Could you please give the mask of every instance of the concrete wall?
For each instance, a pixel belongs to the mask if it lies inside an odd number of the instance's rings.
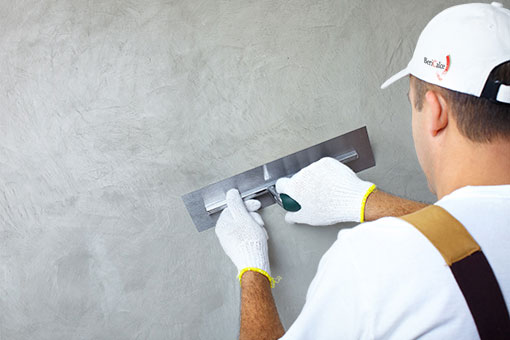
[[[458,1],[325,1],[108,0],[70,1],[0,0],[0,339],[234,339],[238,331],[239,289],[235,269],[221,249],[213,230],[198,234],[179,197],[185,193],[367,124],[378,166],[359,175],[391,192],[427,202],[433,200],[415,157],[410,128],[410,108],[406,98],[407,81],[402,81],[384,92],[378,88],[385,79],[406,65],[420,31],[433,15]],[[297,316],[321,256],[334,240],[341,225],[323,228],[285,225],[282,209],[273,206],[262,211],[268,229],[272,272],[284,278],[273,291],[284,324],[287,328]]]

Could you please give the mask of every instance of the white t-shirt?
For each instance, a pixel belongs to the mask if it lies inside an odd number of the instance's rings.
[[[449,268],[436,248],[414,227],[401,219],[389,217],[372,222],[362,224],[352,229],[339,231],[337,240],[321,259],[317,273],[308,290],[304,307],[297,319],[282,339],[318,339],[479,339],[475,325],[464,298]],[[491,266],[502,290],[507,306],[510,311],[510,185],[464,187],[441,199],[435,204],[444,208],[464,225],[481,247]]]

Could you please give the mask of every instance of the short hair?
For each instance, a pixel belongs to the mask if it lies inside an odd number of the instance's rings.
[[[510,140],[510,104],[491,101],[488,99],[467,94],[447,89],[424,81],[411,75],[411,81],[414,91],[414,102],[413,104],[418,111],[422,111],[424,97],[428,90],[433,90],[441,94],[446,100],[452,110],[452,114],[462,135],[475,142],[482,143],[488,143],[498,138]],[[488,77],[488,81],[500,80],[502,84],[510,85],[510,60],[494,68]]]

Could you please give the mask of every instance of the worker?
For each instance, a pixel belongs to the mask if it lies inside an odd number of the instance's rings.
[[[442,11],[429,22],[419,37],[414,53],[407,67],[384,83],[382,89],[401,78],[409,78],[409,98],[412,113],[412,133],[419,162],[426,176],[430,189],[439,200],[431,206],[403,199],[378,190],[374,184],[360,179],[346,166],[331,158],[324,158],[310,165],[291,177],[277,180],[277,192],[288,194],[302,206],[299,211],[285,213],[286,222],[314,225],[328,225],[346,221],[365,222],[353,228],[340,230],[336,241],[321,259],[317,272],[308,290],[302,311],[286,333],[282,327],[270,288],[274,284],[268,258],[267,235],[262,218],[257,212],[260,202],[253,200],[243,201],[235,188],[227,193],[228,208],[222,212],[216,226],[216,233],[224,250],[238,268],[241,285],[241,339],[449,339],[510,338],[510,333],[482,336],[508,324],[510,293],[510,11],[499,3],[457,5]],[[438,235],[432,237],[420,228],[424,214],[431,218],[430,207],[456,222],[454,234],[446,234],[446,223],[430,223]],[[455,250],[461,234],[466,236],[467,243],[480,246],[459,259],[450,257],[442,247]],[[499,296],[499,305],[481,310],[471,302],[492,303],[488,295]],[[491,322],[492,312],[499,308],[502,321],[487,328],[482,322]],[[470,263],[479,258],[478,254],[487,260],[483,267],[488,274],[477,275],[479,267]],[[468,284],[479,281],[489,287],[475,291],[463,284],[467,278]],[[455,266],[466,259],[467,267]],[[459,277],[459,269],[468,275]]]

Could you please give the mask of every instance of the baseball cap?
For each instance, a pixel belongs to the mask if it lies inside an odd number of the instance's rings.
[[[429,22],[419,37],[413,56],[407,67],[390,78],[380,86],[384,89],[397,80],[410,74],[426,82],[445,88],[479,97],[484,97],[496,102],[510,103],[510,86],[502,84],[499,80],[488,82],[487,79],[492,70],[499,65],[510,60],[510,10],[503,8],[502,3],[492,2],[491,4],[473,3],[454,6],[439,13]]]

